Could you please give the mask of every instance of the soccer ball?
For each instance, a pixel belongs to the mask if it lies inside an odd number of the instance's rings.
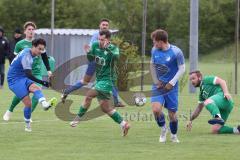
[[[146,98],[144,94],[142,93],[138,93],[134,94],[134,101],[135,105],[139,107],[144,105],[146,102]]]

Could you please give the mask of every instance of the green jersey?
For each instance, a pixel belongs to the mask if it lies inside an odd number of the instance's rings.
[[[113,89],[112,88],[113,83],[115,83],[117,77],[116,74],[116,67],[115,63],[119,56],[119,48],[112,44],[110,44],[107,48],[103,49],[99,47],[99,42],[96,42],[92,44],[90,52],[87,55],[88,60],[91,61],[95,61],[96,65],[96,83],[95,88],[102,91],[109,92]]]
[[[14,52],[15,55],[19,54],[19,51],[20,53],[23,49],[27,48],[31,48],[32,46],[32,42],[25,39],[24,39],[20,41],[16,44]],[[41,75],[41,70],[42,60],[40,56],[36,56],[35,58],[34,56],[32,67],[33,65],[32,70],[33,75]]]
[[[210,97],[219,93],[223,93],[221,86],[216,84],[216,78],[218,77],[214,76],[205,76],[205,78],[204,76],[200,85],[200,89],[199,102],[203,102],[204,101]]]

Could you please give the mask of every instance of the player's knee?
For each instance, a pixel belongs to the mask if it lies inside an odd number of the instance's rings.
[[[211,130],[213,134],[218,134],[219,131],[221,127],[221,125],[213,125],[212,128],[212,130]]]
[[[31,86],[30,84],[29,90],[32,92],[34,92],[38,90],[41,90],[41,87],[37,86],[36,84],[32,84]]]
[[[168,112],[170,121],[173,122],[173,121],[177,121],[177,112],[169,111]]]
[[[152,111],[154,115],[160,115],[162,112],[159,106],[153,105],[152,107]]]
[[[83,85],[87,85],[89,82],[84,79],[80,80],[80,81]]]
[[[205,106],[211,103],[213,103],[213,100],[212,99],[208,99],[204,101],[204,104]]]
[[[85,103],[90,104],[93,98],[92,96],[86,96],[85,101]]]

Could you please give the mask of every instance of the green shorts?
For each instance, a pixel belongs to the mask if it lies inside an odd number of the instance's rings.
[[[98,90],[96,90],[98,94],[97,93],[97,97],[98,101],[103,100],[110,100],[111,94],[110,92],[106,92]]]
[[[97,81],[93,88],[98,92],[97,99],[100,100],[109,100],[111,96],[112,88],[113,84],[112,81],[104,80],[100,81]]]
[[[229,115],[231,112],[233,108],[234,104],[233,100],[228,100],[225,98],[224,97],[223,93],[219,93],[210,97],[209,98],[214,101],[214,102],[219,109],[222,119],[225,121],[227,120]]]

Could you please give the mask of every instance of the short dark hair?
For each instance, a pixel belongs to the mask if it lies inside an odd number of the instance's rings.
[[[41,38],[36,38],[38,39],[34,39],[32,42],[32,46],[36,47],[41,44],[42,46],[43,44],[45,48],[46,44],[46,41],[45,40]]]
[[[189,72],[189,75],[196,74],[197,74],[198,77],[202,77],[202,74],[200,70],[196,70]]]
[[[168,42],[168,34],[165,30],[159,29],[156,30],[151,33],[151,39],[154,40],[158,41],[162,41],[166,43]]]
[[[111,32],[108,30],[101,30],[99,33],[100,36],[105,35],[106,38],[109,39],[111,38]]]
[[[99,24],[101,24],[103,22],[108,22],[109,24],[110,20],[106,18],[103,18],[101,19]]]
[[[34,27],[34,29],[37,29],[37,27],[35,23],[31,21],[29,21],[25,23],[23,27],[23,28],[25,31],[27,27],[30,26]]]

